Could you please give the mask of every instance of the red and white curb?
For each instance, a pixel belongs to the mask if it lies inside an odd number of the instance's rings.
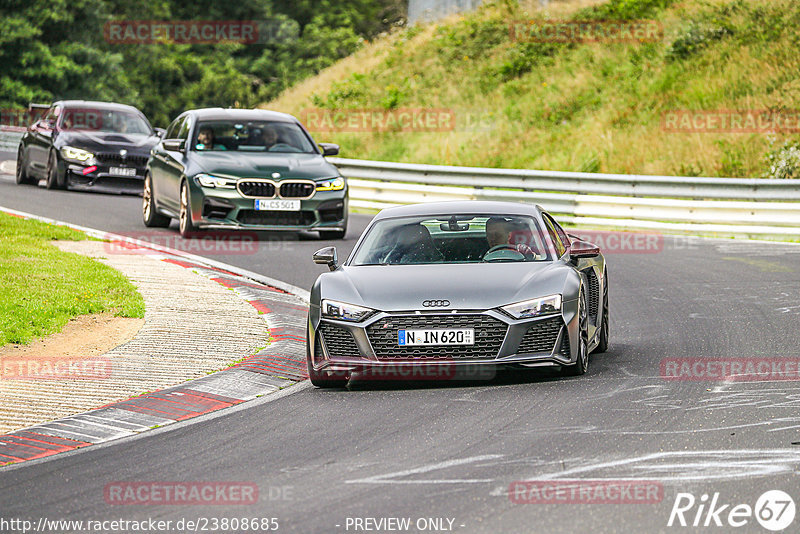
[[[16,216],[74,228],[91,236],[112,241],[116,246],[130,249],[131,253],[140,252],[159,259],[190,269],[230,289],[257,309],[269,328],[271,339],[269,346],[229,368],[179,385],[110,404],[91,411],[19,430],[0,436],[0,466],[47,457],[63,452],[130,436],[226,408],[275,392],[306,379],[305,338],[308,292],[300,288],[229,265],[142,241],[0,207],[0,211]]]

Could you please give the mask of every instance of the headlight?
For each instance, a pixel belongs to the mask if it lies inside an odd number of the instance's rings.
[[[560,313],[562,308],[562,296],[558,294],[520,302],[502,307],[502,309],[517,319],[529,318],[553,314]]]
[[[73,147],[67,146],[61,147],[61,153],[63,158],[75,161],[84,162],[88,162],[94,158],[94,154],[85,150]]]
[[[234,179],[219,177],[206,174],[199,174],[194,177],[197,184],[203,187],[213,188],[232,189],[236,188],[236,180]]]
[[[361,321],[373,314],[375,310],[364,307],[331,300],[322,300],[322,315],[324,318],[348,321],[357,322]]]
[[[319,182],[316,183],[316,191],[333,191],[342,190],[345,185],[345,179],[342,177],[335,178]]]

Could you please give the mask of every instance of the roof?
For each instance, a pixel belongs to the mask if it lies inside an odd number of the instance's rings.
[[[283,113],[268,110],[258,109],[218,108],[205,108],[188,110],[199,119],[204,120],[265,120],[291,122],[298,122],[296,118],[291,115]]]
[[[494,214],[501,215],[509,214],[528,215],[537,215],[540,209],[538,205],[509,202],[472,200],[474,201],[447,201],[412,204],[383,209],[375,218],[379,219],[406,216],[421,216],[451,214],[485,214],[490,215]]]
[[[138,113],[142,112],[135,107],[125,104],[110,102],[79,100],[62,100],[53,103],[55,104],[59,104],[67,108],[84,107],[88,107],[96,109],[110,109],[134,111]]]

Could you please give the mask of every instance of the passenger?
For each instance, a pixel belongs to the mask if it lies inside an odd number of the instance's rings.
[[[443,261],[443,257],[440,251],[436,247],[428,229],[421,225],[417,224],[400,227],[396,232],[396,244],[387,255],[383,263],[400,264],[439,263]]]

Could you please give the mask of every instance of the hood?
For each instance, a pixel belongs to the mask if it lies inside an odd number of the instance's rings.
[[[319,154],[258,153],[233,151],[229,152],[221,151],[219,152],[190,152],[192,158],[202,171],[211,174],[215,173],[232,175],[239,177],[250,177],[271,178],[272,173],[279,172],[282,178],[305,178],[310,179],[329,178],[339,175],[338,170]]]
[[[125,148],[132,154],[149,154],[151,148],[161,140],[155,135],[133,134],[124,134],[108,132],[90,131],[61,131],[58,138],[60,146],[68,145],[94,152],[117,152]]]
[[[461,264],[408,266],[398,265],[345,266],[333,272],[324,274],[320,277],[320,292],[322,297],[361,305],[385,311],[398,311],[422,309],[422,301],[430,299],[448,299],[451,304],[447,309],[488,309],[546,295],[563,292],[569,268],[559,262],[530,262],[526,263]]]

